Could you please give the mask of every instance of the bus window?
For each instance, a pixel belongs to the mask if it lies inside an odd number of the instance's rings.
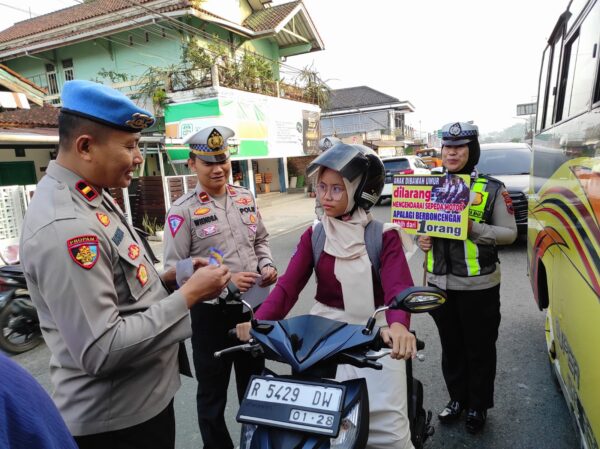
[[[550,75],[550,82],[548,86],[546,104],[546,110],[544,116],[543,128],[549,127],[553,122],[554,124],[553,115],[556,96],[559,63],[562,44],[562,32],[553,43],[552,50],[552,58]]]
[[[582,23],[579,35],[579,43],[576,61],[573,61],[575,67],[573,83],[573,87],[570,100],[569,116],[575,115],[589,109],[590,103],[597,64],[598,42],[600,26],[600,8],[595,7],[588,15]]]
[[[550,48],[549,46],[544,52],[542,62],[542,69],[540,77],[540,81],[538,93],[537,120],[537,126],[536,124],[537,131],[541,131],[543,128],[543,111],[545,103],[546,95],[545,96],[547,81],[549,60]]]

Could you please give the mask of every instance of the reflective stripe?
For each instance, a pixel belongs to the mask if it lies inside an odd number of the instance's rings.
[[[433,272],[434,262],[433,252],[433,248],[427,252],[427,271],[429,272]]]
[[[468,276],[475,276],[479,275],[481,270],[478,259],[479,253],[477,245],[468,239],[464,241],[465,262],[467,270]]]

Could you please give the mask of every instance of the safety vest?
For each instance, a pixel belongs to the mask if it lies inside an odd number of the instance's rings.
[[[469,277],[489,274],[495,271],[498,258],[496,245],[482,245],[474,243],[471,239],[461,240],[433,238],[433,248],[427,254],[427,271],[436,275],[450,274],[461,277]],[[479,223],[490,223],[498,190],[502,187],[502,183],[494,178],[483,176],[479,176],[471,185],[473,200],[469,206],[468,214],[470,219]]]

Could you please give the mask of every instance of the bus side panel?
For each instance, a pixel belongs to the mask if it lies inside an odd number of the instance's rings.
[[[574,121],[565,123],[537,137],[534,146],[533,172],[529,206],[530,212],[528,243],[529,270],[536,299],[541,304],[545,298],[539,281],[545,271],[547,279],[548,317],[558,362],[557,373],[561,378],[566,397],[588,447],[597,448],[600,435],[600,357],[597,345],[600,339],[600,148],[597,144],[599,138],[591,139],[596,133],[591,121],[598,121],[593,113]]]

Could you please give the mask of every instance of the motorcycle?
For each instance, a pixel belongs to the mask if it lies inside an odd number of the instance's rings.
[[[221,357],[241,350],[291,366],[291,375],[280,375],[266,368],[262,376],[252,376],[236,418],[242,425],[240,449],[360,449],[366,446],[369,430],[369,400],[365,379],[360,378],[339,382],[334,380],[338,364],[347,364],[362,368],[382,369],[382,365],[376,361],[392,352],[383,344],[376,323],[376,316],[389,309],[400,309],[413,313],[429,312],[442,305],[446,301],[445,292],[433,287],[410,287],[397,296],[390,306],[381,307],[376,310],[365,325],[354,325],[314,315],[303,315],[279,321],[258,321],[252,316],[251,340],[247,343],[216,352],[214,357]],[[412,364],[407,360],[408,410],[413,445],[419,449],[433,432],[430,422],[432,413],[423,411],[423,388],[421,383],[412,377]],[[230,287],[230,298],[234,297],[252,310],[235,289]],[[424,348],[423,342],[418,341],[418,348]],[[235,336],[235,328],[229,334]]]
[[[20,264],[0,266],[0,349],[13,354],[23,353],[36,347],[43,341],[36,309],[31,299]]]

